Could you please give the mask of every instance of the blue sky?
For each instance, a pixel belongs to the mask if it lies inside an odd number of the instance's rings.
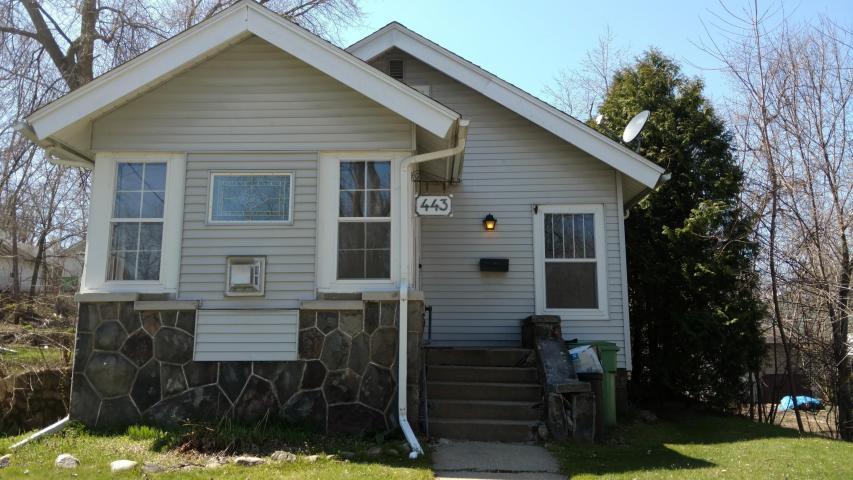
[[[704,77],[708,96],[715,100],[724,99],[728,88],[726,79],[714,69],[716,63],[695,44],[706,38],[701,22],[714,20],[711,12],[722,13],[718,0],[609,0],[580,1],[568,0],[361,0],[367,15],[363,27],[350,30],[343,38],[345,45],[349,45],[391,21],[395,20],[503,78],[538,96],[542,96],[545,85],[551,84],[559,71],[574,68],[587,50],[592,49],[609,26],[616,37],[614,46],[625,49],[632,58],[651,46],[656,46],[682,64],[686,73]],[[793,19],[809,20],[822,13],[828,14],[842,25],[853,26],[853,0],[801,0],[784,2],[784,7]],[[740,10],[752,2],[745,0],[724,0],[731,10]]]

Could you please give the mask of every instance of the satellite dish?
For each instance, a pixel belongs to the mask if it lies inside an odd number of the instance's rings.
[[[637,137],[645,125],[650,115],[650,111],[646,110],[643,110],[633,117],[626,126],[623,132],[622,138],[624,143],[629,143]]]
[[[597,125],[601,125],[604,119],[604,115],[602,114],[600,114],[596,116],[595,120],[594,120]]]

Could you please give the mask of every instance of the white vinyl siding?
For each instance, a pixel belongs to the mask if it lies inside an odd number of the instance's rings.
[[[93,150],[224,151],[297,151],[387,149],[412,149],[412,127],[409,121],[272,45],[256,37],[251,37],[172,79],[94,122]]]
[[[619,236],[619,205],[616,173],[612,168],[464,85],[399,51],[392,54],[406,60],[406,82],[413,85],[429,85],[432,97],[471,120],[461,182],[445,192],[453,194],[453,217],[421,217],[420,285],[433,312],[432,342],[442,345],[517,345],[521,339],[520,321],[535,311],[533,224],[533,206],[539,204],[599,204],[603,206],[607,277],[606,318],[562,320],[563,337],[570,339],[611,341],[619,346],[618,365],[624,369],[626,336],[623,313],[622,279]],[[477,265],[480,257],[508,257],[510,264],[508,273],[481,273]],[[481,219],[490,211],[499,222],[494,232],[484,232]],[[380,57],[372,63],[382,70],[387,57]],[[445,194],[440,186],[431,191],[437,194]]]
[[[298,308],[299,300],[314,300],[317,191],[317,153],[199,153],[188,155],[184,209],[183,238],[179,287],[179,299],[201,300],[204,308]],[[247,173],[285,171],[293,174],[293,223],[266,225],[259,223],[233,225],[207,222],[209,205],[210,171],[226,170],[232,172],[243,171]],[[227,256],[266,256],[266,283],[264,297],[225,297],[225,265]]]
[[[195,337],[194,361],[288,361],[297,360],[298,312],[293,310],[200,310],[197,314]]]

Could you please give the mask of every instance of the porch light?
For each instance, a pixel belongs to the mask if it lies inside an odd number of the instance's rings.
[[[483,223],[484,229],[487,231],[491,231],[495,230],[497,222],[496,218],[490,213],[485,217],[484,216]]]

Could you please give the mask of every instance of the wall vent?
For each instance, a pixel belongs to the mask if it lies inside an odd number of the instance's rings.
[[[226,262],[226,285],[225,296],[264,296],[265,271],[265,257],[227,257]]]
[[[399,80],[403,80],[404,76],[404,61],[399,59],[393,59],[389,61],[389,75],[393,78]]]

